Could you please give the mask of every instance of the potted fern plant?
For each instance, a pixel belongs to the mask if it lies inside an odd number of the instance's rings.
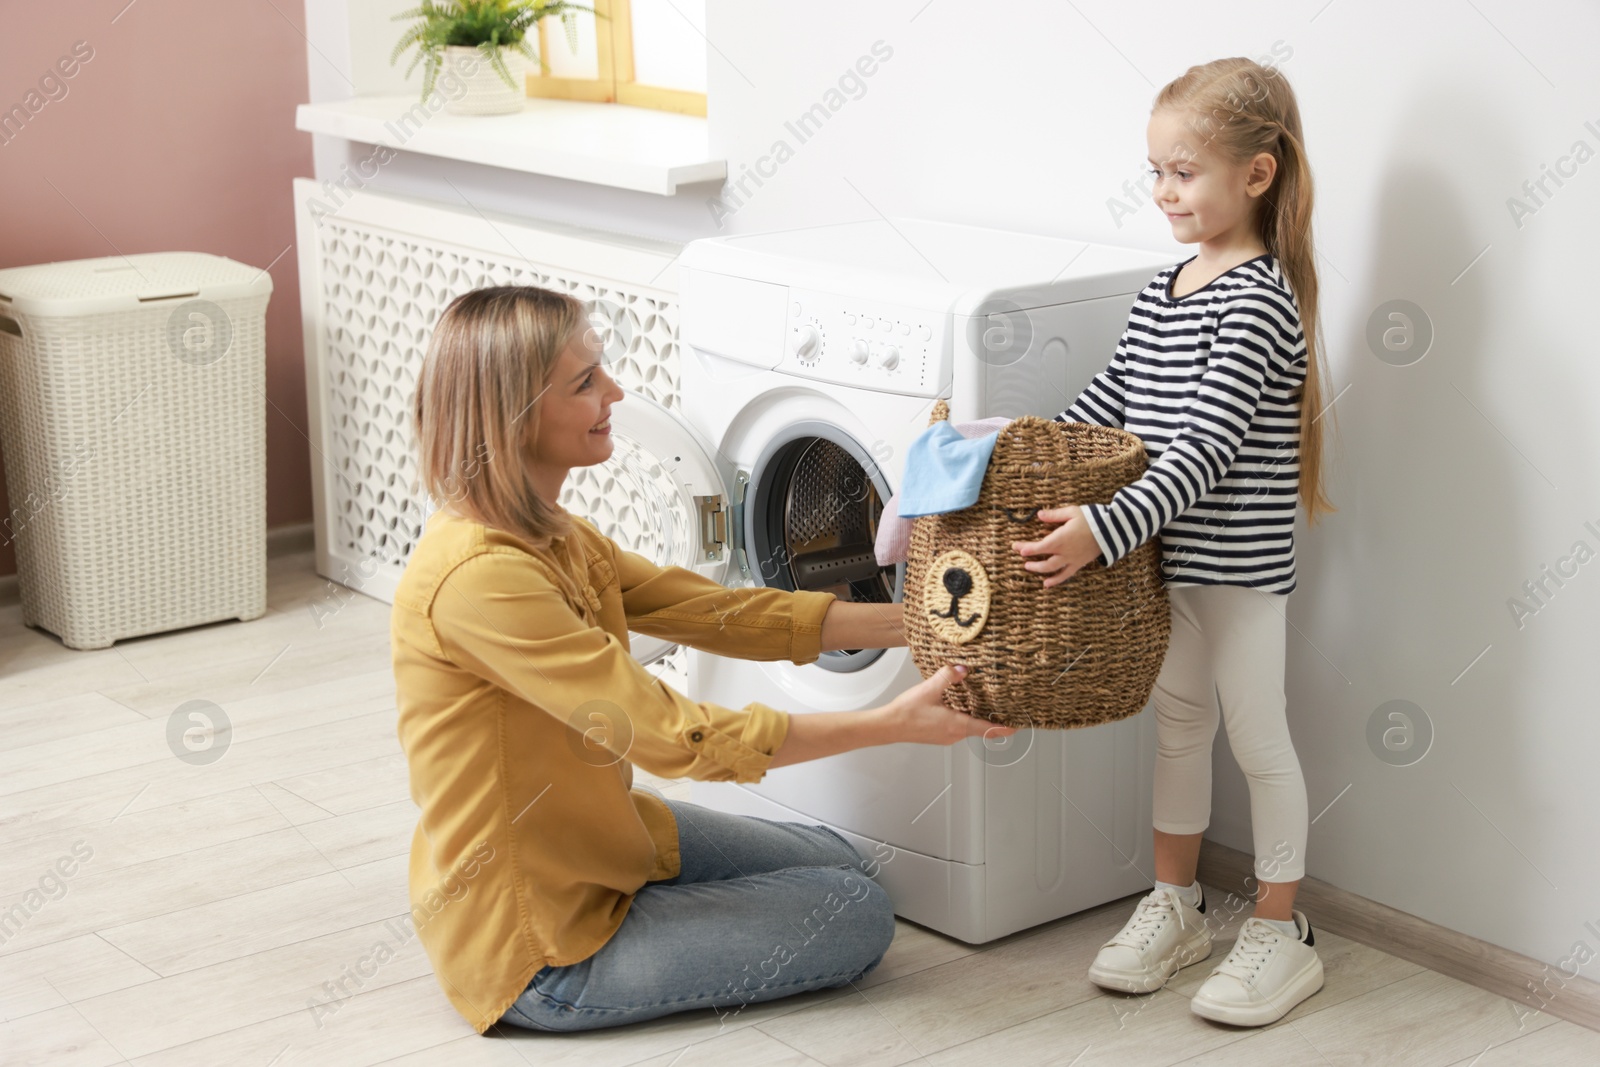
[[[413,45],[419,50],[405,73],[409,76],[419,61],[424,63],[423,101],[431,95],[440,72],[446,68],[466,88],[446,100],[445,110],[455,114],[483,115],[519,112],[526,101],[525,79],[528,61],[537,62],[543,71],[549,68],[527,42],[527,32],[548,16],[561,16],[570,49],[577,53],[577,12],[597,13],[594,9],[562,0],[424,0],[419,6],[395,15],[394,19],[418,19],[405,33],[391,54],[391,65]]]

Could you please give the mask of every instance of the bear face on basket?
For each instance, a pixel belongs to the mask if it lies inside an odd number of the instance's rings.
[[[1040,575],[1024,568],[1025,558],[1011,547],[1015,540],[1038,540],[1057,527],[1036,518],[1037,511],[1067,504],[1107,503],[1118,489],[1138,479],[1148,465],[1143,441],[1121,429],[1023,416],[1000,429],[976,503],[964,509],[915,517],[912,525],[904,590],[906,636],[913,658],[925,678],[952,661],[968,664],[969,676],[945,689],[945,702],[954,709],[1007,726],[1074,729],[1135,715],[1145,706],[1164,658],[1170,633],[1170,606],[1160,576],[1160,541],[1154,537],[1110,567],[1093,561],[1060,585],[1045,589]],[[948,404],[937,401],[930,424],[949,418]]]

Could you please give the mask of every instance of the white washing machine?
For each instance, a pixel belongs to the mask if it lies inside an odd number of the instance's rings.
[[[947,398],[953,420],[1059,414],[1109,361],[1138,291],[1175,256],[920,219],[887,219],[691,241],[680,259],[681,414],[634,395],[613,410],[619,446],[673,488],[658,491],[663,560],[682,561],[725,584],[827,589],[850,601],[899,602],[905,565],[878,567],[873,550],[880,511],[901,480],[908,444],[926,428],[935,397]],[[771,770],[759,784],[695,783],[690,799],[708,807],[773,819],[827,824],[868,857],[901,916],[972,944],[986,941],[1147,888],[1153,877],[1150,825],[1155,714],[1148,709],[1121,722],[1072,731],[1021,731],[1010,738],[944,747],[899,742]],[[907,648],[828,651],[814,664],[744,661],[688,650],[690,697],[738,708],[756,700],[798,714],[879,706],[922,679]],[[633,634],[634,653],[647,663],[672,646]]]

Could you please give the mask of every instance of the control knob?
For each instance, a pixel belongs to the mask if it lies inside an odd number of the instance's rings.
[[[820,331],[813,325],[807,325],[798,328],[794,351],[800,359],[809,361],[816,356],[821,340]]]

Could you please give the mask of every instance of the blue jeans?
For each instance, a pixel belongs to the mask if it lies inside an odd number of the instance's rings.
[[[727,813],[667,799],[678,826],[681,869],[677,877],[646,883],[637,893],[618,931],[591,957],[566,966],[542,968],[499,1021],[530,1029],[565,1032],[610,1027],[709,1006],[727,1019],[748,1004],[851,983],[873,970],[885,955],[894,935],[894,910],[887,892],[864,873],[863,857],[837,833],[825,827]]]

